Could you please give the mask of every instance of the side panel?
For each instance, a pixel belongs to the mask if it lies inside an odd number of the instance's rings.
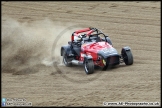
[[[98,56],[96,52],[86,52],[86,56],[87,55],[93,56],[92,57],[93,60],[97,60],[97,56]]]
[[[80,56],[81,48],[77,46],[73,46],[73,49],[75,53],[79,56]]]
[[[84,61],[84,57],[86,56],[82,51],[80,54],[80,59],[78,60],[83,61]]]

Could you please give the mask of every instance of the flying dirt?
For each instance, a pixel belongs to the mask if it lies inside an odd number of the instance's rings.
[[[15,74],[21,74],[21,72],[29,72],[31,73],[35,71],[35,68],[44,65],[48,66],[52,66],[53,63],[52,58],[52,48],[54,40],[61,31],[65,29],[68,25],[62,26],[57,22],[53,22],[49,19],[42,20],[40,21],[36,21],[29,23],[22,23],[17,21],[17,20],[10,18],[6,18],[2,25],[3,25],[2,30],[2,44],[1,42],[2,48],[2,72],[11,72]],[[64,45],[68,41],[67,37],[65,38],[64,36],[68,36],[72,35],[67,32],[63,34],[64,35],[59,39],[64,38],[63,41],[58,42],[57,46],[55,48],[57,49],[53,50],[56,52],[54,54],[56,59],[58,59],[54,61],[60,61],[58,63],[62,64],[60,56],[60,45]]]

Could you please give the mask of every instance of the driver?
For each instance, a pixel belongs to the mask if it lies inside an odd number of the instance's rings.
[[[82,35],[80,34],[76,35],[74,37],[74,42],[76,42],[81,41]]]
[[[80,46],[84,43],[84,39],[83,41],[84,35],[78,34],[74,36],[74,42],[78,44]]]

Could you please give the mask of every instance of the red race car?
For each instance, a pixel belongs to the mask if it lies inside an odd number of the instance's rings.
[[[118,65],[124,61],[126,65],[132,65],[133,63],[133,56],[131,52],[131,50],[129,46],[123,47],[121,50],[121,54],[118,54],[117,50],[113,47],[112,43],[109,37],[105,35],[102,31],[96,28],[90,28],[92,27],[88,28],[87,28],[73,32],[71,37],[71,41],[68,42],[68,45],[65,45],[61,47],[61,56],[63,56],[63,62],[66,66],[79,65],[84,65],[84,67],[86,74],[92,74],[94,71],[94,67],[99,67],[103,70],[106,70],[110,65],[110,67],[113,66]]]

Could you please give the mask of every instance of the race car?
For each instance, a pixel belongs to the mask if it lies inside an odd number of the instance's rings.
[[[79,65],[83,65],[86,74],[90,74],[94,73],[95,67],[100,67],[102,71],[103,70],[107,70],[108,67],[110,67],[118,65],[123,62],[127,65],[132,65],[133,63],[133,56],[131,52],[131,48],[128,46],[123,47],[121,50],[121,54],[119,54],[112,44],[111,39],[100,30],[96,28],[89,27],[84,29],[74,31],[71,36],[71,41],[68,41],[68,44],[66,45],[61,46],[61,52],[60,50],[61,55],[63,58],[63,62],[65,65],[66,66]]]

